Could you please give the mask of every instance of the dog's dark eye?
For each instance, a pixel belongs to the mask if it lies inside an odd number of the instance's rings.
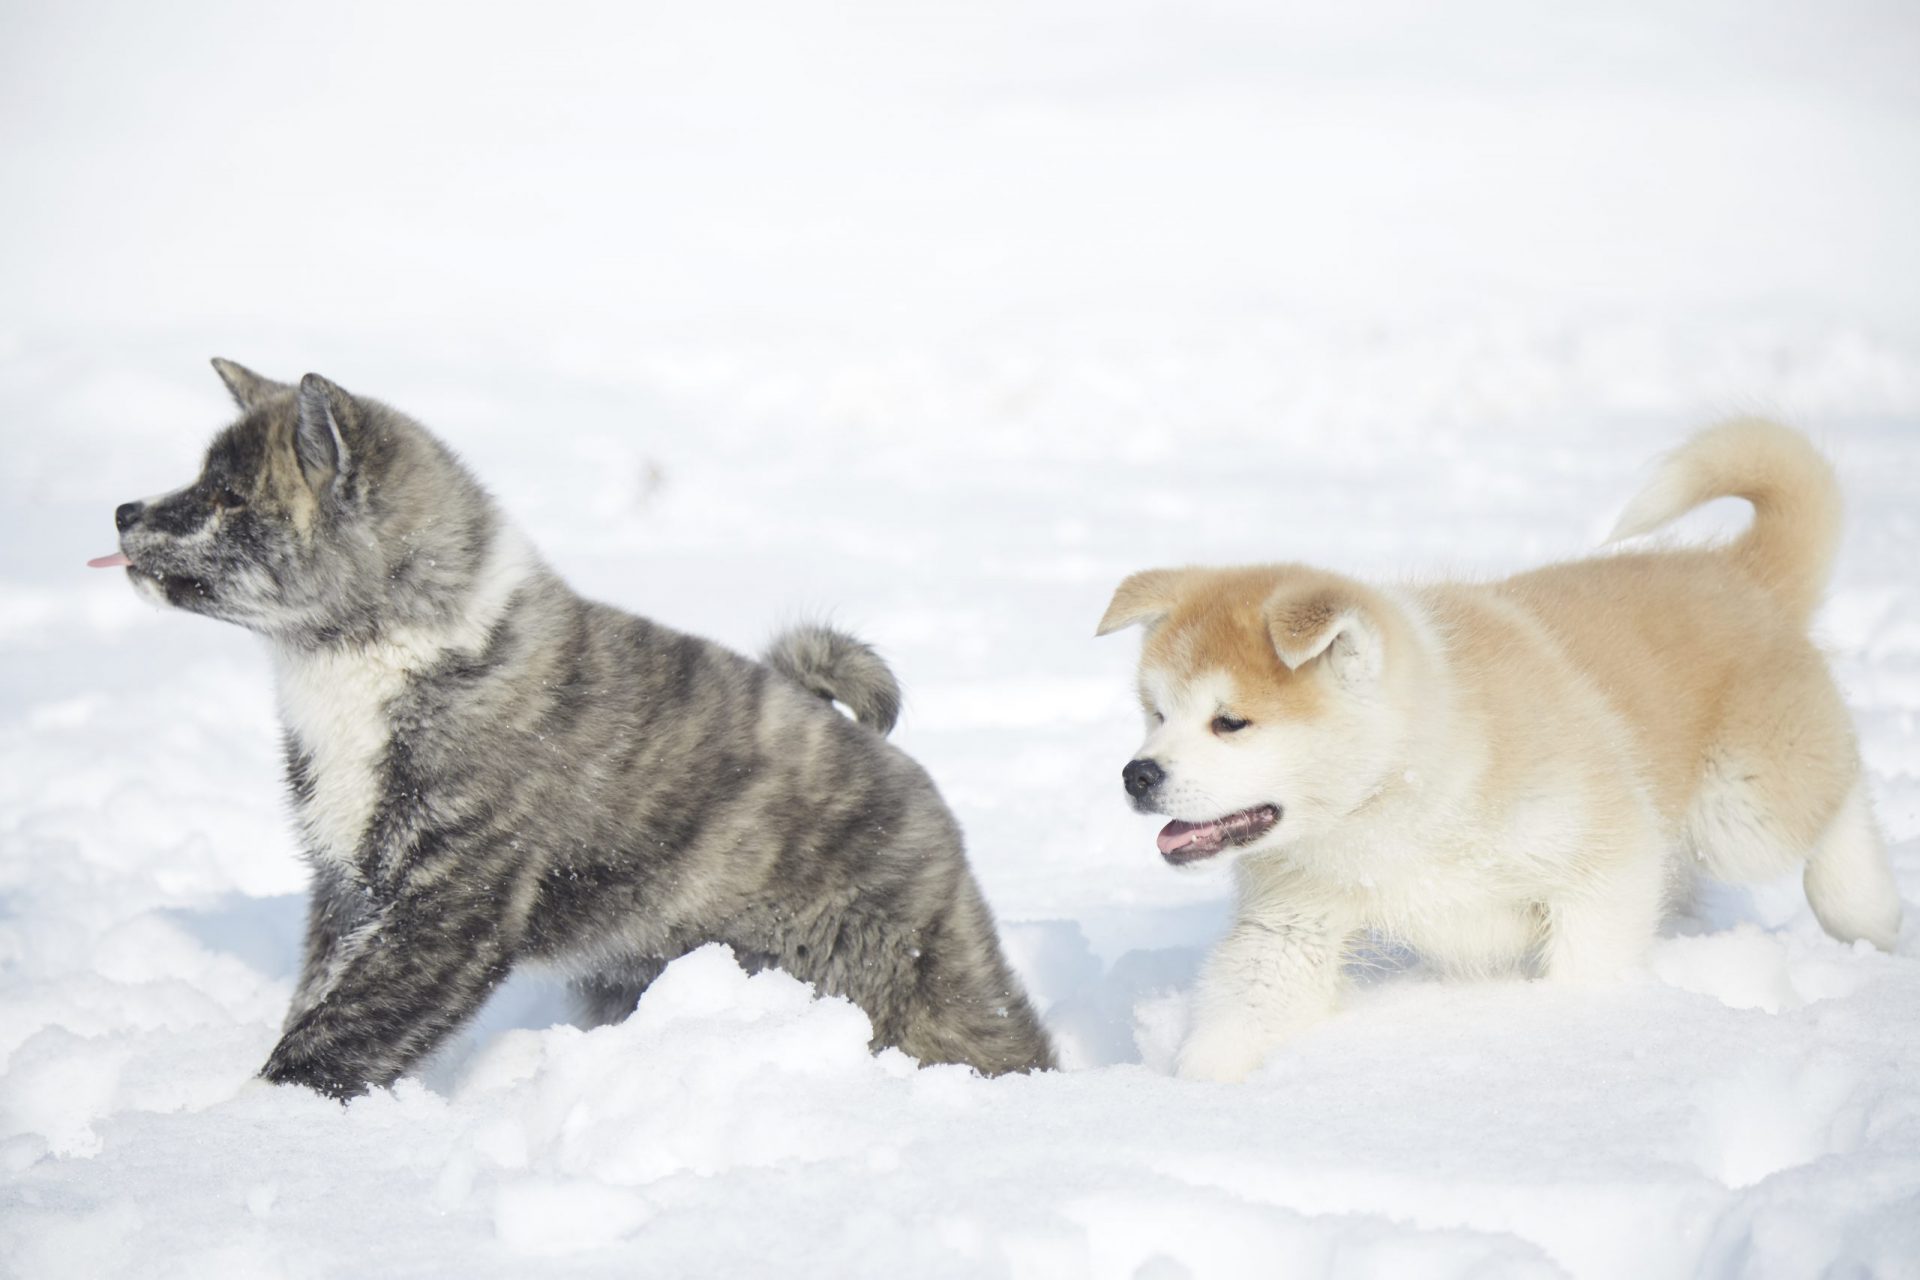
[[[247,503],[246,496],[226,485],[219,485],[214,488],[212,495],[213,506],[223,509],[237,509],[245,507]]]
[[[1223,735],[1235,733],[1249,726],[1249,721],[1228,715],[1222,714],[1214,718],[1211,723],[1211,730],[1218,735]]]

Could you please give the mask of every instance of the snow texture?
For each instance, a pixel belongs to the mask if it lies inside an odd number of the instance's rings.
[[[1101,3],[240,7],[196,1],[0,11],[0,432],[0,1274],[24,1277],[664,1276],[1915,1277],[1920,1267],[1920,237],[1920,18],[1898,3],[1371,6]],[[554,978],[520,975],[416,1078],[347,1106],[255,1081],[292,987],[306,882],[282,800],[266,656],[237,629],[152,609],[84,559],[111,550],[113,505],[185,482],[228,405],[205,360],[218,353],[289,379],[311,368],[414,413],[450,440],[579,589],[750,651],[788,621],[825,615],[878,645],[906,685],[900,743],[926,764],[957,811],[1008,946],[1061,1045],[1065,1071],[992,1081],[867,1050],[864,1015],[709,947],[673,965],[622,1026],[574,1029]],[[1892,956],[1826,939],[1794,883],[1705,889],[1631,982],[1582,993],[1516,980],[1448,984],[1384,947],[1341,1012],[1233,1088],[1170,1079],[1195,969],[1227,917],[1225,881],[1166,869],[1117,780],[1136,733],[1131,640],[1090,638],[1113,584],[1142,566],[1295,558],[1367,575],[1495,574],[1592,548],[1656,455],[1714,416],[1753,409],[1804,424],[1832,452],[1851,503],[1847,539],[1819,630],[1850,703],[1910,919]],[[1742,517],[1713,508],[1676,536],[1709,537]]]

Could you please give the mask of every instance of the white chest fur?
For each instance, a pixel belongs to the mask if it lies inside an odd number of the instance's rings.
[[[363,652],[286,655],[276,659],[277,691],[283,722],[308,761],[309,793],[296,812],[315,855],[343,866],[350,865],[373,817],[381,791],[381,769],[392,734],[388,706],[403,689],[407,676],[402,668]]]
[[[310,793],[297,813],[316,855],[344,867],[352,866],[380,802],[383,768],[392,734],[391,705],[417,673],[426,672],[449,653],[477,653],[536,564],[529,545],[510,525],[497,528],[486,558],[469,585],[460,613],[441,626],[399,628],[378,643],[317,651],[277,651],[275,657],[278,698],[284,724],[309,762]]]

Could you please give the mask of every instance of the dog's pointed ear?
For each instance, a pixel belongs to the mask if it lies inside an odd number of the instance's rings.
[[[250,412],[269,400],[291,392],[292,388],[285,384],[265,378],[234,362],[215,356],[210,362],[241,410]]]
[[[1267,600],[1263,611],[1272,643],[1282,663],[1294,671],[1320,659],[1344,682],[1358,686],[1376,682],[1384,665],[1384,634],[1371,602],[1359,591],[1335,583],[1300,588],[1282,588]]]
[[[318,374],[308,373],[300,381],[298,396],[299,419],[295,439],[296,453],[311,484],[318,490],[330,479],[345,479],[353,474],[357,460],[353,446],[359,424],[360,409],[351,396],[341,388]]]
[[[1183,595],[1195,571],[1190,569],[1155,569],[1132,574],[1120,584],[1096,629],[1096,636],[1104,636],[1129,626],[1154,623],[1169,613]]]

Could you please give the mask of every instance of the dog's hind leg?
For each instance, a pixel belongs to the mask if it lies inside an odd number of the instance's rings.
[[[891,1042],[922,1062],[961,1062],[986,1075],[1053,1069],[1056,1063],[1046,1030],[998,948],[992,918],[977,890],[964,878],[952,889],[953,899],[942,912],[909,935],[895,935],[895,945],[906,947],[900,974],[890,985],[905,998],[890,999],[883,990],[869,990],[862,1006],[869,1008],[875,1031],[874,1049]],[[884,973],[886,949],[881,949],[879,970]]]
[[[1826,932],[1845,943],[1864,938],[1883,950],[1891,951],[1898,934],[1901,916],[1901,902],[1880,834],[1874,823],[1866,800],[1864,779],[1856,779],[1839,809],[1813,847],[1802,879],[1812,909]]]
[[[656,956],[634,961],[572,981],[570,986],[577,1008],[577,1022],[585,1029],[622,1022],[633,1013],[641,996],[666,967],[667,961]]]

